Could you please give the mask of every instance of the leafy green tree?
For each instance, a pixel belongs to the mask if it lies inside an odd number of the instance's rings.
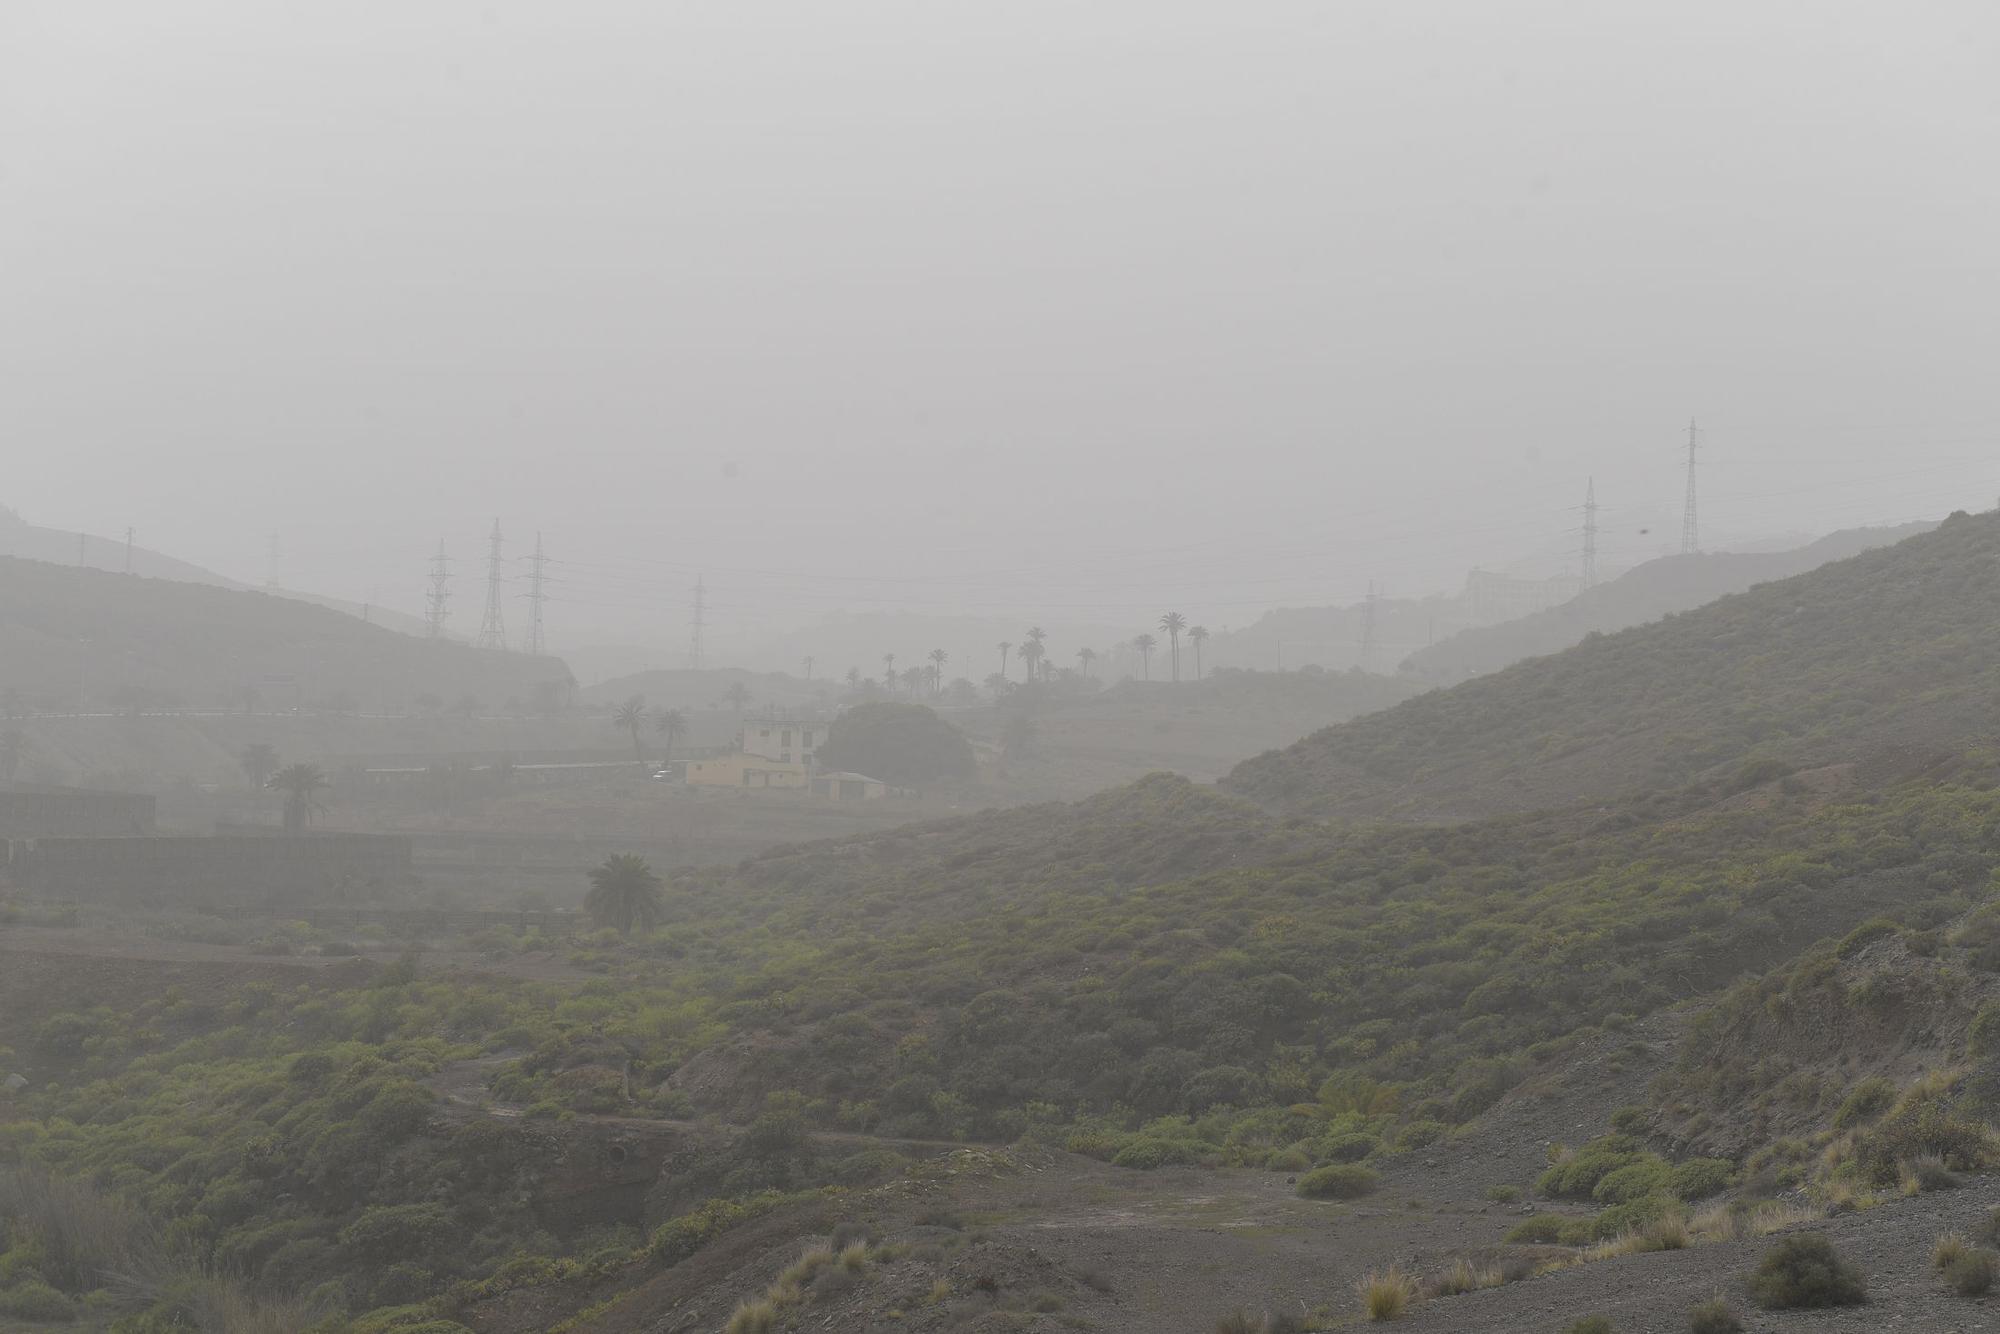
[[[616,928],[621,934],[630,934],[633,929],[650,930],[658,921],[663,911],[663,883],[644,858],[635,854],[615,854],[589,872],[590,887],[585,898],[585,910],[597,925]]]
[[[818,753],[819,763],[827,769],[856,771],[896,786],[919,787],[939,781],[961,781],[971,778],[977,769],[970,744],[959,730],[922,703],[883,702],[858,705],[836,719]]]
[[[741,715],[752,701],[752,695],[745,683],[739,680],[732,683],[724,695],[724,699],[737,714]]]
[[[1171,646],[1172,680],[1178,682],[1180,678],[1179,653],[1180,637],[1187,624],[1185,616],[1178,612],[1169,611],[1160,618],[1159,627],[1168,634]]]
[[[284,827],[287,833],[302,833],[310,824],[314,810],[324,811],[316,800],[318,793],[328,790],[331,785],[324,772],[317,765],[300,762],[278,769],[267,781],[268,788],[284,793]]]
[[[643,764],[644,758],[641,740],[641,732],[648,716],[643,697],[635,694],[614,709],[611,718],[613,725],[629,732],[635,752],[635,760]]]
[[[259,742],[246,747],[239,757],[239,761],[253,788],[262,789],[279,766],[279,755],[272,745]]]

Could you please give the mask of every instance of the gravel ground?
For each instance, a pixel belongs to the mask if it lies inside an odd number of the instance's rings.
[[[1941,1230],[1969,1230],[2000,1202],[2000,1179],[1980,1176],[1957,1190],[1921,1195],[1794,1230],[1822,1230],[1867,1279],[1872,1300],[1862,1308],[1765,1313],[1749,1300],[1745,1280],[1776,1237],[1765,1237],[1595,1262],[1490,1290],[1420,1304],[1396,1328],[1411,1331],[1515,1331],[1560,1333],[1570,1322],[1593,1313],[1608,1316],[1618,1334],[1686,1334],[1690,1307],[1720,1292],[1735,1306],[1747,1329],[1754,1331],[2000,1331],[2000,1295],[1971,1300],[1955,1296],[1932,1270],[1929,1252]]]

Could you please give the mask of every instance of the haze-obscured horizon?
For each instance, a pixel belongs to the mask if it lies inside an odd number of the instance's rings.
[[[519,558],[540,529],[559,561],[551,641],[685,640],[687,587],[704,572],[723,642],[749,640],[844,609],[1143,625],[1170,605],[1212,625],[1245,623],[1270,606],[1450,590],[1473,564],[1540,576],[1573,566],[1584,478],[1596,476],[1606,564],[1630,565],[1678,542],[1684,423],[1703,420],[1702,527],[1710,545],[1989,507],[1995,494],[1996,129],[2000,21],[1987,6],[1528,4],[669,5],[363,4],[324,9],[190,0],[177,6],[16,4],[0,19],[0,500],[36,524],[116,534],[253,583],[276,573],[286,585],[418,611],[426,559],[444,537],[461,572],[456,628],[477,620],[475,573],[496,514]]]

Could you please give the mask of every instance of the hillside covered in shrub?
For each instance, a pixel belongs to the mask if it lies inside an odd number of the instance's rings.
[[[1401,677],[1431,685],[1452,685],[1532,657],[1561,652],[1593,633],[1612,633],[1698,607],[1765,582],[1790,577],[1930,530],[1935,524],[1915,523],[1900,526],[1843,530],[1792,550],[1760,552],[1705,552],[1670,555],[1650,560],[1557,606],[1496,625],[1470,628],[1415,651],[1397,668]]]
[[[1226,790],[1275,808],[1320,817],[1458,818],[1531,809],[1679,784],[1753,758],[1801,767],[1865,758],[1886,747],[1949,749],[2000,724],[2000,582],[1991,577],[2000,555],[2000,512],[1954,516],[1934,531],[1637,628],[1592,637],[1569,649],[1321,731],[1289,747],[1243,763],[1223,782]]]

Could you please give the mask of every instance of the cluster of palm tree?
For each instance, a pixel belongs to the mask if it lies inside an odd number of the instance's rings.
[[[1190,624],[1182,613],[1170,611],[1161,615],[1157,628],[1166,634],[1171,679],[1176,682],[1182,679],[1182,642],[1184,637],[1194,656],[1193,679],[1200,680],[1204,677],[1203,648],[1210,634],[1205,626]],[[1140,658],[1143,679],[1150,680],[1151,657],[1161,647],[1161,641],[1149,630],[1113,646],[1115,653],[1135,652]]]
[[[611,719],[613,725],[630,734],[637,762],[645,763],[641,735],[649,719],[656,733],[663,738],[663,763],[670,764],[674,744],[687,735],[689,724],[686,714],[681,709],[665,708],[649,714],[643,695],[634,695],[613,709]],[[731,687],[731,693],[741,695],[738,711],[748,702],[748,692],[740,681]]]
[[[316,799],[319,793],[330,789],[331,784],[321,767],[310,763],[298,762],[279,768],[269,776],[263,786],[284,793],[284,828],[287,833],[302,833],[309,827],[314,813],[325,811]]]

